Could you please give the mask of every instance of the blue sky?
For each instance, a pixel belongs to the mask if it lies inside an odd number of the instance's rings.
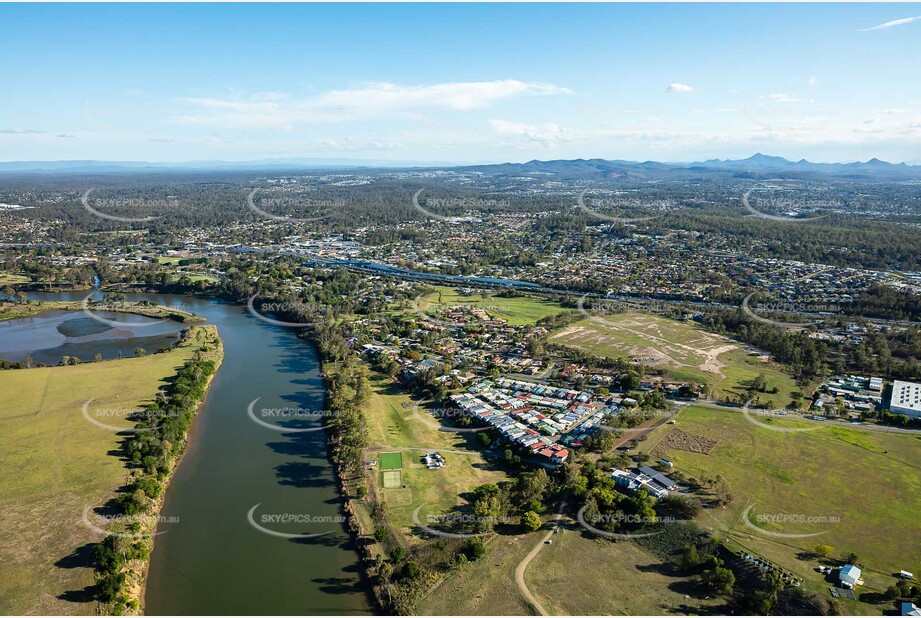
[[[882,159],[921,162],[921,4],[500,4],[98,5],[0,4],[4,36],[0,58],[0,160],[88,159],[174,161],[306,157],[455,162],[484,162],[583,157],[675,161],[748,156],[756,152],[821,161]]]

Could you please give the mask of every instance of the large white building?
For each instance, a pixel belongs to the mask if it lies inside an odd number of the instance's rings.
[[[892,396],[890,403],[890,411],[894,414],[902,414],[914,418],[921,417],[921,384],[896,380],[893,384]]]

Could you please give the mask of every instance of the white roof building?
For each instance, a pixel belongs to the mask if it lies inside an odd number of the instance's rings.
[[[849,588],[853,588],[858,582],[862,573],[861,569],[854,565],[848,564],[841,568],[840,573],[840,580],[843,586]]]
[[[890,411],[894,414],[903,414],[910,417],[921,417],[921,384],[896,380],[893,384],[892,396],[890,402]]]

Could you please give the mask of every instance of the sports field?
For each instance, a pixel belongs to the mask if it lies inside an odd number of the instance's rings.
[[[551,334],[548,341],[577,348],[599,356],[628,359],[633,362],[666,368],[671,378],[678,381],[689,381],[709,384],[718,397],[742,394],[746,382],[764,373],[768,389],[777,388],[778,394],[762,394],[762,400],[773,399],[776,406],[785,406],[790,400],[790,394],[797,389],[793,379],[780,368],[738,342],[706,331],[692,322],[679,321],[648,313],[627,312],[618,314],[588,317]]]
[[[385,489],[402,487],[402,475],[400,470],[384,470],[382,473],[382,484]]]
[[[402,469],[402,455],[398,452],[393,453],[383,453],[380,455],[381,463],[381,470],[397,470]]]
[[[819,561],[807,554],[819,543],[835,547],[834,558],[853,551],[865,566],[863,590],[883,590],[895,581],[891,574],[903,569],[914,572],[921,570],[921,524],[917,518],[921,508],[921,435],[891,433],[783,419],[756,419],[779,429],[810,429],[803,432],[784,432],[756,426],[739,411],[690,406],[678,414],[676,425],[659,426],[640,446],[641,451],[669,458],[683,475],[697,479],[714,478],[718,473],[728,481],[732,500],[727,507],[705,510],[697,522],[805,578],[810,586],[820,591],[827,586],[814,570]],[[713,449],[706,455],[698,447],[703,437]],[[750,527],[747,521],[768,533]]]
[[[388,518],[394,531],[407,543],[416,542],[411,530],[416,527],[412,515],[417,507],[422,506],[421,518],[446,512],[465,503],[462,494],[481,484],[499,482],[507,478],[503,472],[495,470],[485,461],[472,441],[476,435],[437,431],[437,423],[423,407],[419,409],[399,385],[378,374],[372,374],[372,397],[363,408],[368,424],[369,453],[401,455],[401,484],[380,492],[380,497],[387,505]],[[423,454],[436,451],[445,455],[448,464],[443,468],[431,471],[420,461]],[[369,473],[369,480],[375,484],[383,484],[384,475]],[[382,470],[386,465],[383,456],[380,460]]]
[[[487,293],[485,296],[478,291],[468,296],[458,294],[454,288],[438,286],[438,291],[419,298],[416,309],[430,313],[439,309],[458,306],[473,307],[481,307],[492,317],[506,320],[510,325],[515,326],[533,324],[541,318],[563,312],[565,309],[557,303],[538,298],[516,297],[506,298]]]
[[[89,422],[83,415],[83,405],[92,398],[89,414],[95,418],[99,411],[137,409],[151,401],[159,388],[216,332],[214,326],[196,326],[186,345],[166,353],[70,366],[0,371],[0,507],[0,614],[94,614],[97,608],[91,597],[94,579],[90,563],[92,546],[102,539],[80,520],[85,508],[105,505],[126,480],[126,468],[118,456],[122,435]],[[104,414],[96,419],[102,423],[127,428],[133,425],[120,414]],[[209,334],[197,340],[196,333]]]

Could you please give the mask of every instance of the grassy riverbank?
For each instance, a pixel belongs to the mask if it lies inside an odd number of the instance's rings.
[[[90,311],[111,311],[134,314],[159,319],[169,319],[183,323],[195,323],[205,321],[202,317],[184,310],[137,302],[89,302],[85,307],[82,301],[28,301],[24,303],[0,302],[0,320],[4,320],[30,317],[46,311],[58,310],[63,311],[82,311],[86,309]]]
[[[128,477],[120,452],[125,435],[92,423],[83,414],[83,405],[92,400],[87,413],[102,424],[128,429],[133,425],[124,415],[105,415],[105,410],[139,410],[149,404],[181,367],[197,356],[206,355],[219,363],[222,356],[215,326],[192,326],[190,334],[174,350],[149,356],[76,365],[0,372],[0,389],[5,395],[0,401],[0,535],[5,540],[0,546],[0,614],[94,614],[102,610],[94,600],[95,588],[92,560],[93,548],[103,537],[84,524],[82,515],[88,507],[91,513],[110,502]]]

